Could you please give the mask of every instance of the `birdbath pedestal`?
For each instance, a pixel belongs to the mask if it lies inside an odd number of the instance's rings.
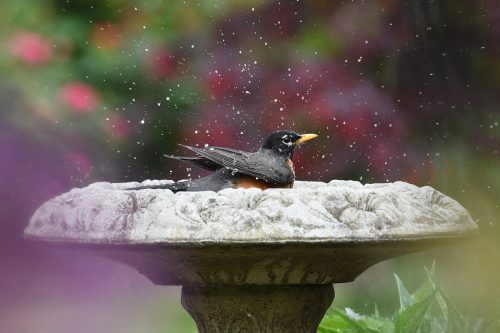
[[[376,263],[390,258],[440,245],[451,244],[478,234],[477,227],[463,207],[452,199],[429,187],[418,187],[402,182],[364,185],[353,181],[307,182],[297,181],[293,189],[229,189],[218,192],[187,192],[175,194],[168,190],[124,190],[139,183],[97,183],[81,189],[76,189],[48,201],[37,210],[25,231],[25,238],[49,243],[69,249],[84,251],[130,265],[159,285],[182,285],[182,304],[195,320],[199,331],[203,333],[261,332],[270,333],[313,333],[334,297],[333,284],[352,281],[365,270]],[[142,185],[159,184],[166,181],[146,181]]]

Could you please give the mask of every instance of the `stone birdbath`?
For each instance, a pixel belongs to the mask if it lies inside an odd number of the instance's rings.
[[[169,190],[150,189],[137,191],[125,190],[139,183],[96,183],[81,189],[74,189],[47,202],[36,211],[25,231],[25,238],[90,253],[130,265],[159,285],[182,285],[182,304],[194,319],[200,333],[258,332],[263,333],[313,333],[334,298],[333,284],[352,281],[370,266],[390,258],[464,240],[478,234],[478,228],[464,208],[457,202],[430,187],[419,187],[403,182],[363,185],[357,182],[335,180],[328,183],[296,181],[293,189],[228,189],[217,192],[182,192],[174,194]],[[145,181],[142,185],[160,184],[168,181]]]

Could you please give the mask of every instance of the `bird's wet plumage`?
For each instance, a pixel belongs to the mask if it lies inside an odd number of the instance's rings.
[[[137,187],[133,190],[157,188],[169,189],[175,192],[180,191],[217,191],[227,188],[258,188],[262,189],[273,188],[292,188],[295,177],[292,160],[294,150],[297,145],[316,137],[316,134],[305,134],[301,135],[291,131],[277,131],[270,135],[256,152],[246,152],[234,149],[219,147],[205,147],[201,148],[181,145],[193,151],[198,156],[192,157],[165,155],[166,157],[188,162],[213,172],[210,176],[193,180],[183,181],[168,184]]]

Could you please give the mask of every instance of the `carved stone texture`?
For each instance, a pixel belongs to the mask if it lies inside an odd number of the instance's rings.
[[[420,188],[403,182],[364,185],[349,181],[332,181],[328,184],[319,182],[296,182],[293,189],[228,189],[218,192],[201,192],[173,193],[169,190],[151,189],[136,191],[124,190],[139,183],[112,184],[97,183],[82,189],[74,189],[47,202],[36,211],[25,231],[26,238],[86,251],[129,264],[160,285],[183,285],[183,304],[195,319],[201,333],[313,333],[333,297],[332,283],[351,281],[371,265],[389,258],[439,245],[448,244],[476,235],[478,228],[464,208],[454,200],[429,187]],[[142,184],[157,184],[169,181],[150,181]]]
[[[47,202],[36,211],[25,231],[26,237],[34,239],[88,243],[125,243],[129,244],[214,242],[219,244],[225,242],[259,242],[274,243],[288,241],[332,240],[336,242],[433,237],[472,233],[477,232],[477,227],[465,209],[454,200],[428,186],[419,187],[403,182],[363,185],[358,182],[333,180],[329,183],[296,181],[293,189],[228,189],[217,192],[182,192],[174,194],[170,190],[150,189],[137,191],[123,190],[139,183],[97,183],[81,189],[74,189]],[[149,181],[141,185],[156,184],[169,181]]]
[[[332,285],[273,286],[250,286],[185,286],[182,290],[182,305],[195,320],[200,333],[316,333],[319,324],[325,312],[332,302],[334,297],[334,291]]]

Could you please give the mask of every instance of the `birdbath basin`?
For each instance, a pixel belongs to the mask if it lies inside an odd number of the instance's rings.
[[[169,190],[148,189],[139,191],[125,190],[139,183],[96,183],[81,189],[74,189],[47,202],[36,211],[25,231],[26,238],[106,257],[133,266],[157,285],[182,285],[182,304],[195,320],[199,331],[208,333],[237,332],[295,333],[315,332],[322,317],[334,298],[333,284],[352,281],[365,270],[376,263],[397,256],[463,240],[477,234],[479,229],[460,204],[430,187],[419,187],[403,182],[363,185],[357,182],[335,180],[328,183],[296,181],[293,189],[228,189],[217,192],[182,192],[174,194]],[[146,181],[142,185],[160,184],[167,181]]]

